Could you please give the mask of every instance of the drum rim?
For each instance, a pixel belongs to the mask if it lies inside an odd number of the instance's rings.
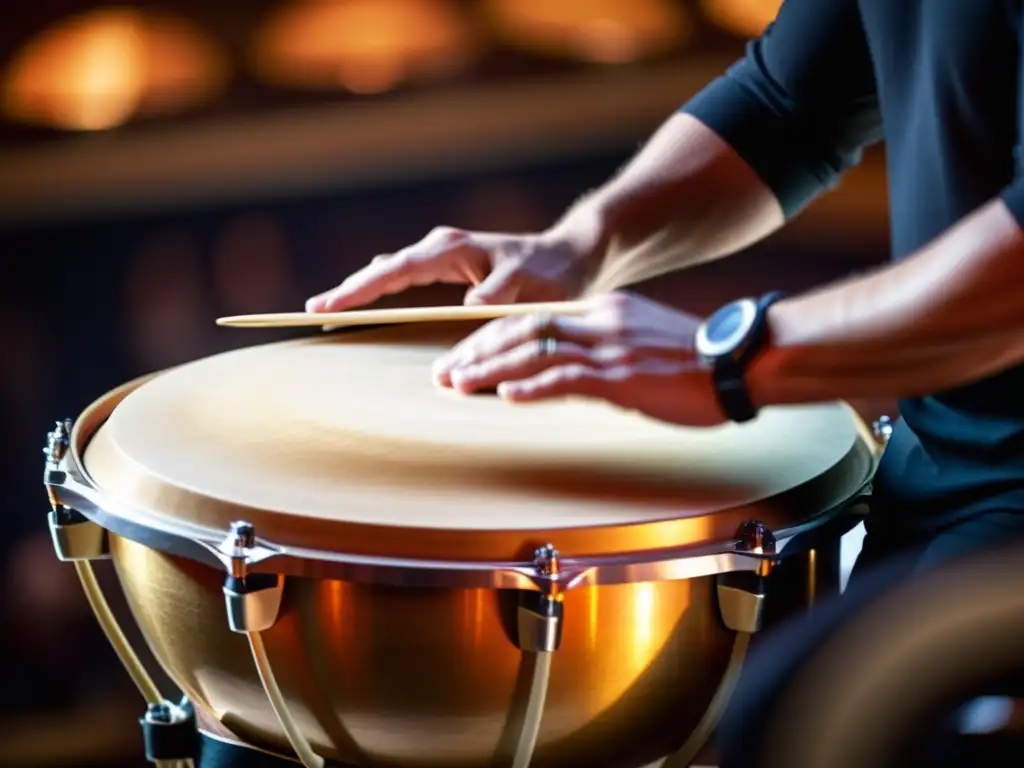
[[[550,542],[562,552],[565,578],[590,583],[629,582],[689,577],[756,568],[756,559],[740,549],[737,532],[741,523],[753,520],[765,523],[777,538],[780,550],[807,531],[831,524],[868,491],[877,464],[878,454],[861,437],[832,469],[782,493],[753,503],[715,512],[691,520],[713,519],[717,535],[696,540],[669,541],[662,547],[621,547],[595,552],[564,546],[564,541],[583,529],[564,529],[533,534],[517,530],[514,535],[534,539],[534,548]],[[255,531],[261,543],[252,559],[251,570],[380,583],[417,583],[520,588],[536,581],[531,546],[508,557],[465,558],[464,551],[473,549],[465,540],[479,532],[459,532],[451,538],[462,539],[459,553],[396,553],[335,549],[269,540]],[[119,403],[144,383],[173,370],[176,366],[136,378],[104,394],[88,406],[73,424],[61,482],[52,483],[61,501],[110,532],[159,551],[196,560],[215,567],[230,567],[221,546],[228,531],[165,515],[126,508],[111,499],[90,476],[83,459],[86,447]],[[772,508],[791,506],[793,498],[830,474],[840,474],[839,481],[851,490],[830,506],[801,520],[772,513]],[[628,529],[648,528],[678,522],[670,520],[599,527],[604,539]],[[338,528],[373,528],[377,538],[383,530],[391,535],[400,528],[337,521]],[[506,532],[484,531],[482,537]],[[847,404],[853,418],[860,418]]]

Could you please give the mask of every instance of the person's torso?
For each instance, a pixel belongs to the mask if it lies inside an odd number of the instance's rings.
[[[995,196],[1014,179],[1019,160],[1021,0],[859,0],[865,34],[874,64],[886,146],[890,193],[892,251],[895,259],[909,255]],[[1024,370],[1024,365],[970,385],[900,402],[902,419],[890,444],[877,481],[881,494],[895,504],[918,509],[938,520],[977,506],[1024,505]]]

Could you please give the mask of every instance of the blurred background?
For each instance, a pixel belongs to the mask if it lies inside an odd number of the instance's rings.
[[[54,419],[74,416],[99,395],[141,373],[281,335],[218,328],[212,320],[222,314],[300,310],[305,297],[329,287],[376,255],[407,245],[438,225],[526,232],[548,226],[579,194],[605,180],[672,111],[733,61],[775,15],[780,0],[176,0],[122,4],[37,0],[5,7],[0,32],[0,295],[3,521],[0,591],[0,765],[142,765],[137,718],[143,708],[94,625],[71,569],[56,562],[46,528],[41,447]],[[643,287],[652,296],[702,313],[737,295],[773,288],[798,289],[872,266],[888,258],[883,157],[874,151],[843,183],[774,239],[738,257]],[[462,293],[439,289],[401,298],[401,303],[459,302]],[[859,403],[867,419],[893,410],[889,403]]]

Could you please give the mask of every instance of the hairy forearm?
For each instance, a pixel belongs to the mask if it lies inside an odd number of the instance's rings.
[[[608,291],[687,266],[715,259],[738,251],[769,235],[785,222],[778,200],[747,163],[711,129],[686,113],[672,116],[623,170],[607,184],[581,200],[558,225],[563,228],[594,227],[600,229],[598,252],[601,267],[592,287],[593,292]]]
[[[864,397],[904,397],[924,395],[975,381],[1024,361],[1024,234],[1004,204],[997,199],[972,214],[913,256],[866,276],[775,304],[768,313],[771,347],[750,367],[748,384],[755,401],[762,405]]]

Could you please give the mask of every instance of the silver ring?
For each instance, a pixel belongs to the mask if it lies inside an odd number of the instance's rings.
[[[540,355],[546,357],[552,356],[556,353],[558,341],[554,337],[546,336],[539,339]]]
[[[557,339],[550,335],[554,324],[552,316],[547,313],[539,313],[533,316],[533,330],[538,346],[540,355],[545,357],[554,355],[557,349]]]

